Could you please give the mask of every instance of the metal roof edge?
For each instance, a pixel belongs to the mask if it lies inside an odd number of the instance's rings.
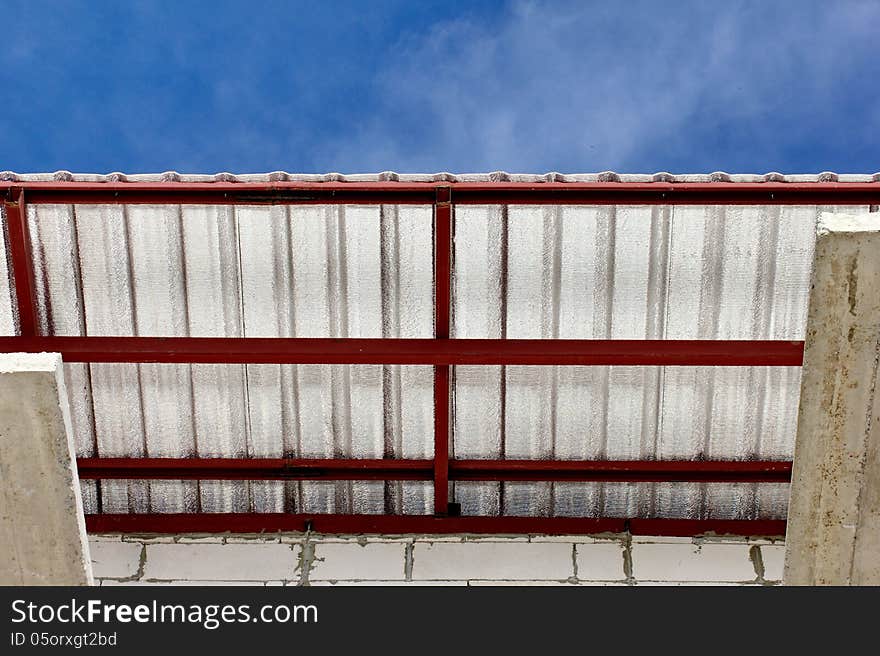
[[[710,183],[714,182],[753,183],[771,182],[810,183],[824,182],[859,183],[880,182],[880,172],[869,174],[840,174],[828,171],[815,174],[783,174],[776,172],[760,174],[730,174],[723,172],[692,174],[674,174],[666,172],[647,174],[618,173],[613,171],[567,174],[552,172],[541,174],[510,173],[502,171],[454,174],[446,172],[430,173],[402,173],[392,172],[343,174],[333,172],[322,174],[304,174],[279,171],[264,173],[233,174],[226,172],[211,174],[183,174],[176,172],[126,174],[119,172],[100,174],[61,171],[41,173],[18,173],[11,171],[0,171],[0,182],[77,182],[100,183],[155,182],[208,183],[214,182],[241,183],[278,182],[305,182],[309,183],[336,182],[368,183],[373,182],[424,182],[531,183],[554,182],[592,183],[599,182],[644,183],[656,182],[669,183]]]

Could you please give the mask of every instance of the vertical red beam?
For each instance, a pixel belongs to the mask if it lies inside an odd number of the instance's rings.
[[[451,283],[452,237],[453,231],[451,186],[437,186],[434,209],[434,225],[435,339],[446,339],[450,337],[451,319]],[[450,366],[437,364],[434,368],[434,498],[436,515],[447,515],[449,507],[448,491],[449,473],[449,448],[451,395],[450,382]]]
[[[36,335],[38,323],[36,308],[34,276],[25,200],[25,195],[22,189],[13,187],[9,191],[5,204],[11,260],[15,284],[20,336],[31,337]]]

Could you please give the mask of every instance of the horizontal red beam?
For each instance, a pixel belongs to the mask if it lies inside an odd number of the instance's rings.
[[[432,460],[353,459],[207,458],[77,458],[77,465],[80,479],[223,480],[281,480],[290,479],[313,480],[431,480],[433,471]]]
[[[782,182],[742,183],[721,182],[713,183],[652,183],[602,182],[596,183],[460,183],[452,184],[456,204],[639,205],[809,205],[848,204],[865,205],[876,204],[880,195],[880,187],[875,183],[789,183]]]
[[[785,535],[785,520],[697,520],[543,517],[448,517],[409,515],[311,515],[272,513],[204,513],[200,514],[92,514],[85,516],[87,530],[91,533],[227,533],[302,532],[309,530],[317,533],[338,534],[514,534],[581,535],[629,532],[634,535],[696,536],[700,535],[781,536]]]
[[[451,460],[450,465],[450,478],[456,480],[555,481],[657,482],[790,482],[792,463],[787,461],[573,461],[548,460]]]
[[[351,459],[291,459],[155,458],[80,458],[77,462],[80,479],[258,480],[431,480],[433,475],[433,460]],[[570,461],[548,460],[449,460],[449,476],[451,480],[474,481],[609,481],[632,482],[790,482],[792,462],[782,461]]]
[[[784,537],[786,529],[786,520],[732,520],[710,519],[701,520],[685,519],[629,519],[628,524],[628,532],[633,535],[652,536],[677,536],[681,537],[734,535],[738,536],[769,537]]]
[[[388,182],[366,183],[309,183],[305,182],[249,183],[232,183],[228,182],[196,183],[169,182],[141,183],[26,182],[7,184],[8,188],[22,187],[34,195],[28,202],[40,204],[177,204],[263,205],[286,204],[433,204],[437,185],[433,183],[404,183]]]
[[[60,352],[66,362],[215,363],[348,364],[459,365],[649,365],[684,366],[801,366],[804,342],[771,340],[757,341],[725,340],[653,340],[418,339],[253,338],[127,337],[0,337],[0,352]]]
[[[868,205],[880,202],[880,183],[811,183],[769,182],[749,183],[712,182],[706,183],[553,182],[541,183],[492,182],[485,183],[447,182],[412,183],[408,182],[288,182],[246,183],[224,182],[194,183],[172,182],[115,182],[99,183],[77,182],[0,182],[0,193],[10,194],[25,188],[30,203],[220,204],[315,204],[336,203],[359,204],[433,204],[437,187],[452,188],[456,204],[717,204],[760,205],[774,204],[827,205]]]

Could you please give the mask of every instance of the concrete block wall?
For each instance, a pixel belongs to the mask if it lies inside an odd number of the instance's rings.
[[[347,537],[304,534],[198,536],[194,535],[150,536],[90,535],[94,577],[100,585],[243,585],[343,586],[388,585],[394,586],[575,585],[651,586],[656,585],[777,585],[783,576],[784,542],[765,539],[633,537],[621,534],[598,538],[578,536],[357,536]]]
[[[61,357],[58,353],[0,353],[0,585],[88,585],[93,582],[88,551],[80,487],[75,462],[75,453]]]

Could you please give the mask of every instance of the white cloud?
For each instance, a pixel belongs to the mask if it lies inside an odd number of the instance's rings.
[[[801,132],[812,135],[817,123],[830,122],[828,136],[844,128],[833,125],[834,111],[847,99],[839,97],[842,83],[859,65],[877,56],[876,29],[880,22],[880,2],[837,3],[696,3],[669,7],[663,3],[557,3],[519,2],[496,21],[478,24],[465,18],[437,24],[429,34],[403,36],[387,66],[377,73],[376,83],[384,102],[380,112],[318,150],[315,161],[357,164],[361,170],[435,170],[442,168],[481,170],[632,170],[640,161],[673,162],[688,158],[688,149],[705,148],[686,135],[743,129],[751,154],[769,160]],[[796,122],[779,131],[786,114],[799,117]]]

